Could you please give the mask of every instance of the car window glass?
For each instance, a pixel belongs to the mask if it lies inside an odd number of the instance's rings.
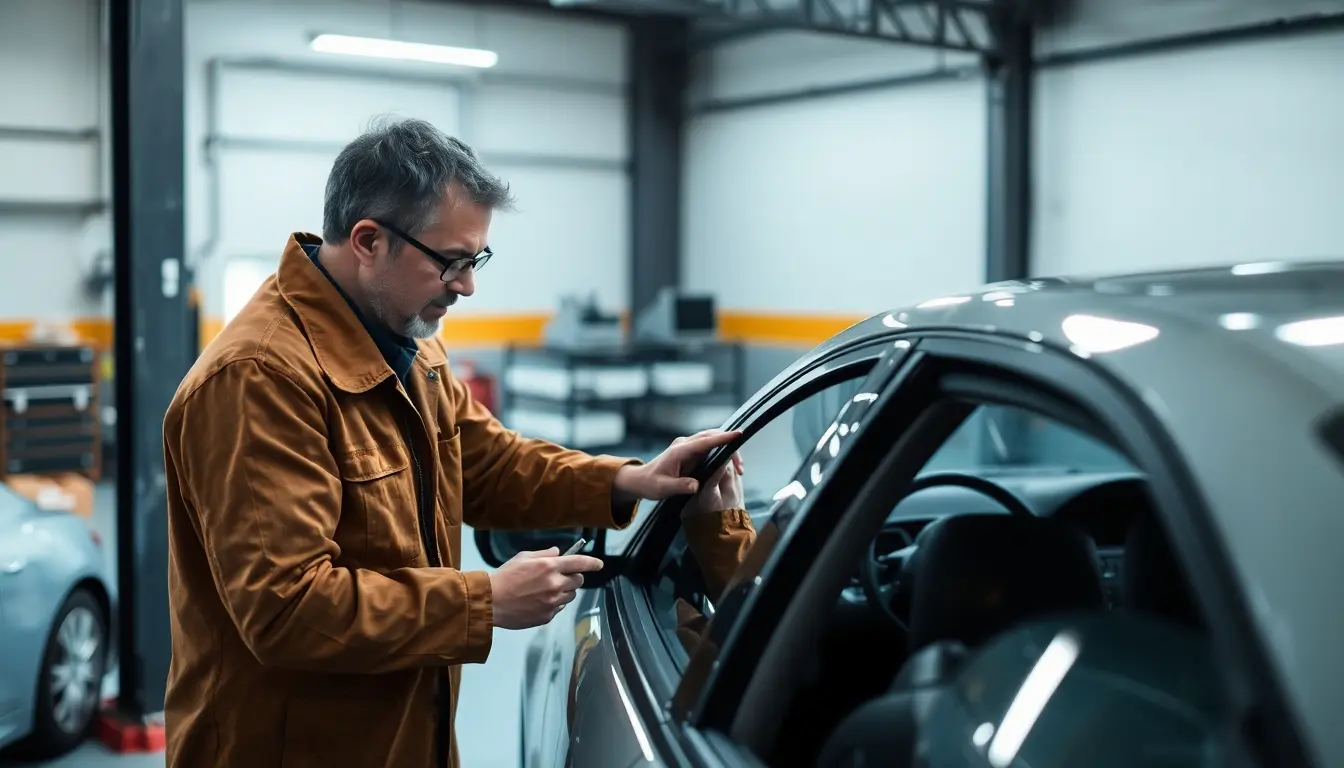
[[[1083,748],[1093,768],[1127,768],[1131,766],[1226,766],[1228,746],[1221,724],[1230,714],[1227,695],[1213,655],[1198,636],[1171,624],[1115,613],[1042,620],[1008,630],[968,658],[946,686],[929,698],[927,717],[919,726],[931,764],[1018,768],[1064,768],[1075,764]]]
[[[842,407],[862,385],[862,376],[826,388],[802,400],[761,428],[739,450],[744,466],[743,482],[745,505],[754,527],[759,529],[768,518],[775,494],[792,480],[804,459],[811,453]],[[662,560],[657,581],[649,590],[650,602],[658,625],[675,657],[685,662],[686,646],[713,613],[714,595],[708,594],[706,576],[688,545],[685,531],[680,529]]]
[[[1003,470],[1028,469],[1044,472],[1055,471],[1089,472],[1132,471],[1133,467],[1127,458],[1113,448],[1090,436],[1057,421],[1015,407],[986,405],[978,408],[940,448],[927,465],[925,471]]]
[[[994,484],[1028,503],[1018,516],[971,487],[929,487],[905,497],[903,488],[878,504],[893,511],[874,541],[875,570],[856,562],[854,578],[838,596],[835,616],[818,618],[823,634],[797,662],[810,673],[801,676],[769,753],[757,755],[768,765],[855,764],[879,755],[914,754],[917,747],[932,764],[973,768],[1063,768],[1087,754],[1098,765],[1217,766],[1226,755],[1227,692],[1199,609],[1136,469],[1115,448],[1079,430],[1023,409],[981,405],[946,439],[916,477],[957,473]],[[912,570],[884,570],[913,542],[919,547]],[[874,595],[903,623],[880,617]]]

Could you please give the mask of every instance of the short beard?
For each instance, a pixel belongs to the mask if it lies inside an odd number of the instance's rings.
[[[386,279],[378,279],[368,290],[368,304],[375,318],[394,332],[407,338],[416,339],[432,338],[438,334],[440,329],[440,320],[429,321],[416,314],[406,318],[394,318],[393,312],[385,298],[391,289]],[[454,305],[459,297],[455,294],[449,294],[444,305],[446,307]]]
[[[431,322],[424,319],[417,315],[411,317],[404,325],[400,332],[403,336],[414,339],[432,338],[438,334],[440,325],[438,320]]]

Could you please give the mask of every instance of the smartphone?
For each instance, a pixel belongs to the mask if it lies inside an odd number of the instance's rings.
[[[565,556],[576,554],[587,542],[585,538],[581,537],[562,554]]]

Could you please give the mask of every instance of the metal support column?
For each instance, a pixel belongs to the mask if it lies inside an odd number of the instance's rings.
[[[117,529],[120,672],[119,715],[132,721],[163,710],[170,651],[167,599],[167,546],[162,421],[176,388],[193,361],[183,263],[185,244],[184,191],[184,40],[182,0],[111,0],[109,11],[111,70],[113,222],[115,269],[115,332],[117,436]]]
[[[681,285],[681,192],[685,89],[689,77],[688,22],[680,18],[642,17],[631,21],[629,38],[631,173],[631,248],[629,310],[632,318],[652,302],[661,288]]]
[[[988,104],[988,198],[986,279],[992,282],[1026,277],[1029,273],[1031,209],[1031,173],[1033,42],[1032,24],[1018,3],[1004,2],[990,18],[999,49],[986,57]]]
[[[989,16],[997,50],[985,57],[987,81],[987,158],[988,162],[987,201],[986,281],[993,282],[1025,278],[1030,274],[1030,235],[1032,213],[1031,155],[1032,127],[1033,28],[1023,3],[1003,0]],[[1030,428],[1025,413],[997,408],[985,409],[979,434],[981,460],[988,465],[1024,464],[1031,460]]]

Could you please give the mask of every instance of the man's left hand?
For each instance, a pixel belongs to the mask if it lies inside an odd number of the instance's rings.
[[[699,489],[698,480],[685,474],[696,468],[711,450],[732,442],[741,437],[742,432],[711,429],[686,437],[678,438],[664,451],[646,465],[621,467],[615,478],[615,491],[618,502],[633,501],[641,499],[659,500],[679,495],[696,493]],[[734,456],[734,466],[739,467],[739,460]]]

